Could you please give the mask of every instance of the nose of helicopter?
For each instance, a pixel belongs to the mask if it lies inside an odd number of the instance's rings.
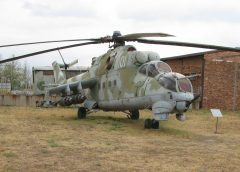
[[[177,112],[181,113],[187,110],[194,99],[193,93],[189,92],[179,92],[175,94],[174,93],[173,97],[176,102],[176,104],[175,108]]]

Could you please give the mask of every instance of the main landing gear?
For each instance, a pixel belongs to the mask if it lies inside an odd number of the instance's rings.
[[[126,114],[127,114],[127,117],[132,120],[138,120],[140,115],[139,116],[139,111],[137,110],[129,110],[129,112],[125,111],[121,111]]]
[[[131,110],[133,111],[128,111],[130,112],[129,117],[130,119],[134,120],[138,120],[139,118],[139,111],[137,110]]]
[[[147,129],[152,129],[150,128],[155,129],[159,129],[159,121],[157,121],[154,119],[145,119],[144,124],[144,128]]]
[[[86,114],[87,114],[86,108],[82,107],[79,107],[77,117],[79,118],[77,119],[82,119],[86,118]]]

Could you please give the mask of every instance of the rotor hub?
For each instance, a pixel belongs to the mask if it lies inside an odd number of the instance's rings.
[[[119,31],[114,31],[112,37],[114,39],[118,38],[116,37],[122,36],[121,32]]]
[[[122,35],[120,31],[114,31],[113,34],[112,39],[114,43],[113,47],[116,48],[116,47],[125,45],[125,41],[122,39],[121,38]]]

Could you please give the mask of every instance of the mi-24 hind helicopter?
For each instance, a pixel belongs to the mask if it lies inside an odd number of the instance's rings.
[[[135,120],[139,119],[139,109],[152,109],[153,119],[146,119],[144,123],[144,128],[159,128],[159,121],[168,120],[169,114],[175,113],[177,119],[181,121],[185,119],[184,112],[186,112],[193,101],[199,97],[199,95],[194,95],[192,85],[187,76],[172,71],[169,65],[162,61],[157,53],[149,51],[137,51],[135,47],[131,45],[125,45],[125,42],[133,41],[141,43],[180,46],[201,48],[239,52],[240,49],[229,47],[182,42],[159,40],[143,39],[143,37],[167,37],[172,35],[161,33],[138,33],[123,35],[118,31],[115,31],[112,36],[107,36],[98,38],[48,41],[3,45],[0,48],[14,46],[49,43],[57,42],[86,41],[84,42],[45,50],[27,54],[3,60],[0,63],[3,63],[28,57],[53,51],[92,44],[112,43],[109,50],[104,54],[98,57],[92,59],[92,64],[88,71],[67,80],[60,68],[61,66],[57,62],[53,62],[54,73],[56,86],[47,90],[48,95],[61,95],[62,99],[57,102],[63,106],[69,106],[73,104],[83,104],[79,107],[77,115],[79,119],[86,118],[86,114],[95,110],[114,111],[122,111],[128,114],[129,118]],[[64,61],[65,70],[68,66]]]

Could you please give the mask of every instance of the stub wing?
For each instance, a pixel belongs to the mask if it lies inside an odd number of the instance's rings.
[[[49,96],[53,95],[57,95],[68,96],[77,94],[81,94],[82,93],[84,89],[91,88],[93,88],[97,83],[97,79],[90,79],[86,80],[76,81],[77,82],[63,84],[53,88],[49,88],[47,91]]]

